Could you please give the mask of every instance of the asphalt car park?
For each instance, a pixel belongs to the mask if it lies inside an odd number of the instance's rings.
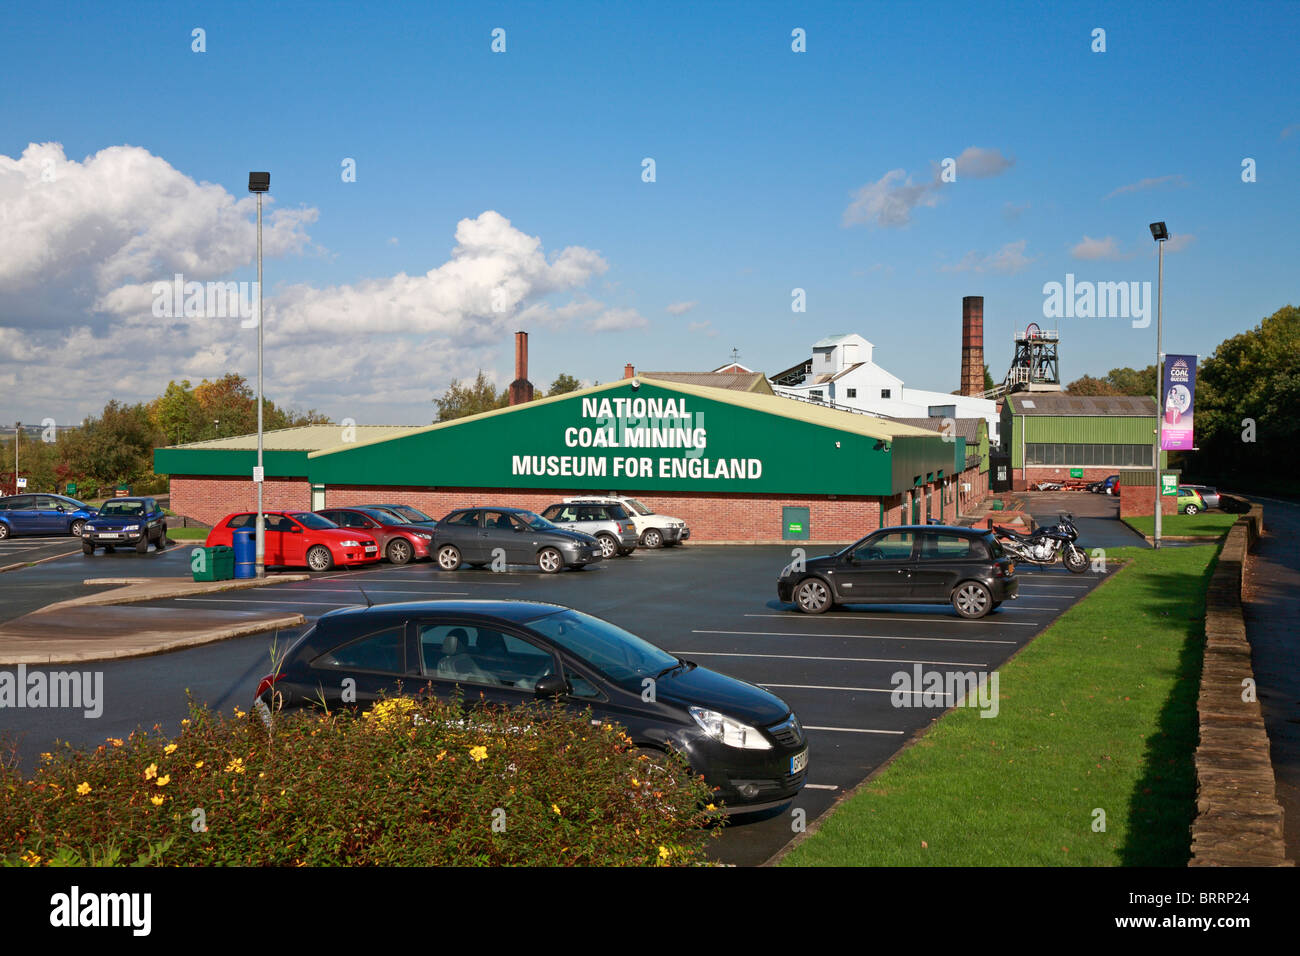
[[[301,612],[311,622],[331,609],[349,606],[453,598],[510,598],[563,604],[610,621],[678,656],[768,689],[791,706],[806,728],[810,746],[807,785],[789,807],[733,818],[715,845],[720,860],[743,865],[762,863],[790,839],[798,821],[812,822],[948,706],[893,706],[894,674],[922,671],[988,674],[1101,581],[1099,574],[1072,575],[1062,568],[1019,570],[1020,596],[980,620],[962,620],[949,606],[852,606],[810,618],[776,599],[775,576],[791,557],[791,549],[775,546],[698,546],[638,552],[628,558],[598,563],[582,574],[545,574],[534,568],[440,570],[430,563],[316,573],[310,580],[233,593],[180,598],[158,603],[179,608],[279,608]],[[89,665],[104,672],[105,716],[89,721],[79,713],[15,711],[0,715],[0,728],[21,735],[23,765],[57,738],[91,746],[140,726],[157,724],[176,734],[186,711],[185,689],[212,706],[249,708],[259,680],[266,672],[272,639],[283,649],[297,634],[282,632],[139,659]],[[73,557],[16,573],[71,583],[113,565],[116,574],[187,575],[190,547],[179,546],[160,553]]]

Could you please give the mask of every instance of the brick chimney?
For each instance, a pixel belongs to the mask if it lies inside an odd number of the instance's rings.
[[[624,375],[624,379],[632,379],[635,375],[635,371],[634,367],[631,363],[625,364]]]
[[[983,296],[965,296],[962,300],[962,364],[960,393],[965,396],[981,397],[985,389],[983,345]]]
[[[532,401],[534,394],[534,387],[528,379],[528,332],[519,331],[515,333],[516,353],[516,366],[515,371],[516,377],[509,387],[509,405],[514,406]]]

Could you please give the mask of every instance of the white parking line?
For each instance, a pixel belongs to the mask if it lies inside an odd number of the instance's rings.
[[[242,599],[212,597],[208,598],[190,598],[180,597],[173,599],[179,601],[205,603],[245,603],[284,606],[332,606],[339,607],[352,606],[364,603],[363,601],[306,601]],[[468,592],[435,592],[441,594],[461,596],[466,596]]]
[[[292,583],[274,586],[285,590],[277,590],[270,593],[279,594],[287,594],[313,592],[343,594],[359,593],[360,586],[334,588],[323,588],[301,587]],[[379,588],[372,586],[366,586],[366,594],[416,594],[447,593],[424,590]]]
[[[917,660],[913,659],[889,659],[796,655],[759,654],[734,652],[708,652],[692,649],[669,651],[673,654],[678,655],[729,657],[772,659],[829,661],[911,664],[919,664],[939,666],[953,666],[967,668],[976,668],[990,666],[984,662],[964,662]]]
[[[932,637],[908,637],[892,635],[833,634],[802,632],[768,632],[694,629],[691,633],[704,634],[754,636],[795,637],[832,637],[843,638],[958,643],[995,644],[1014,645],[1019,642],[1009,640],[963,639],[955,638],[951,639]]]
[[[871,692],[892,694],[897,692],[898,688],[878,688],[823,685],[800,685],[788,684],[760,683],[759,686],[766,688],[791,689],[807,689],[854,692]],[[954,695],[945,692],[925,691],[903,691],[913,696],[922,696],[928,693],[935,694],[947,698]]]
[[[964,626],[979,624],[1005,624],[1011,626],[1041,626],[1033,623],[1003,621],[999,620],[966,620],[955,616],[942,618],[934,617],[921,617],[899,616],[893,617],[865,616],[861,614],[823,614],[815,616],[797,616],[791,613],[781,614],[746,613],[744,617],[765,618],[777,618],[789,620],[807,620],[808,622],[830,620],[852,620],[861,623],[869,623],[876,621],[883,623],[909,623],[913,622],[926,623],[934,622],[953,623],[960,623]],[[1004,608],[1008,608],[1012,605],[1008,604]]]
[[[903,735],[905,732],[901,730],[890,730],[868,729],[804,725],[805,730],[870,734],[893,735]]]
[[[806,784],[805,784],[804,788],[814,790],[824,790],[833,791],[841,788],[837,785]]]

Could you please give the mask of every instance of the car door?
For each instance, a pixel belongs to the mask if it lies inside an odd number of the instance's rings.
[[[981,557],[986,562],[991,560],[984,552],[983,545],[964,535],[924,531],[919,534],[919,545],[910,578],[910,596],[917,601],[946,603],[958,582],[976,576]]]
[[[314,699],[319,695],[331,709],[342,706],[345,686],[355,690],[355,704],[362,707],[374,703],[382,696],[396,692],[398,683],[409,685],[415,672],[407,666],[407,636],[404,621],[346,641],[318,657],[308,665],[309,687],[306,691],[308,697]],[[354,683],[346,686],[347,679]]]
[[[412,623],[422,679],[428,680],[437,696],[450,700],[459,691],[464,700],[506,706],[516,706],[534,700],[537,681],[542,677],[562,673],[560,662],[550,649],[507,628],[454,618],[416,618]]]
[[[489,561],[494,560],[499,551],[505,555],[505,560],[509,563],[525,563],[531,560],[531,555],[524,556],[524,547],[520,542],[525,536],[515,530],[516,524],[509,512],[487,509],[482,512],[482,524],[478,533],[480,560]]]
[[[64,516],[60,509],[62,504],[58,499],[48,495],[36,495],[35,500],[35,525],[37,533],[44,534],[52,534],[66,531]]]
[[[913,564],[913,554],[917,536],[913,530],[884,530],[870,536],[844,555],[836,571],[841,599],[847,603],[853,603],[855,599],[867,603],[886,603],[903,601],[911,596],[910,576]]]
[[[490,560],[481,553],[483,542],[480,537],[481,512],[477,509],[471,509],[460,512],[452,512],[435,527],[435,548],[450,544],[454,546],[460,551],[463,561],[477,563]]]
[[[21,495],[11,499],[10,516],[13,534],[36,534],[39,527],[39,514],[35,495]]]
[[[307,563],[305,557],[308,546],[308,533],[306,528],[286,515],[278,515],[277,520],[278,546],[280,559],[278,563],[287,566],[303,566]]]
[[[285,528],[293,524],[281,514],[264,514],[264,563],[268,566],[285,566],[286,562],[284,538],[285,538]],[[256,526],[256,516],[252,527]]]

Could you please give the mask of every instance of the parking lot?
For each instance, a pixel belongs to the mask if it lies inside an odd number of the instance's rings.
[[[811,746],[808,786],[790,808],[733,820],[717,844],[718,857],[743,866],[765,861],[792,836],[799,809],[809,824],[945,709],[891,705],[892,675],[900,671],[992,672],[1045,626],[1099,583],[1100,575],[1021,567],[1020,597],[981,621],[960,620],[949,606],[857,608],[808,617],[775,600],[775,578],[791,551],[777,546],[708,546],[694,545],[601,562],[586,571],[544,575],[532,568],[441,572],[429,563],[317,574],[307,581],[233,593],[173,599],[159,605],[199,609],[288,609],[312,620],[334,608],[357,604],[452,598],[511,598],[557,602],[603,617],[697,663],[768,688],[788,702],[806,726]],[[104,672],[105,715],[96,721],[66,712],[9,711],[1,729],[19,735],[24,766],[57,738],[90,745],[157,721],[167,732],[179,732],[187,688],[198,699],[222,709],[249,705],[258,680],[268,669],[269,634],[150,657],[89,665]],[[105,575],[187,576],[191,546],[187,543],[161,553],[76,556],[0,576],[0,597],[43,584],[42,593],[78,595],[82,578]],[[282,632],[281,645],[295,635]]]

